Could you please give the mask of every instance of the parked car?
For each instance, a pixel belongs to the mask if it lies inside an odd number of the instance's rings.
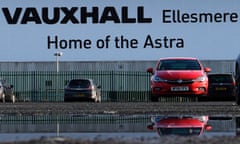
[[[11,102],[15,103],[16,99],[16,97],[14,93],[13,92],[13,85],[9,85],[6,81],[7,80],[2,80],[1,78],[0,83],[0,100],[3,102]]]
[[[84,100],[97,102],[101,102],[101,87],[96,84],[92,79],[72,79],[65,88],[64,91],[64,100],[65,102],[70,101],[77,101]]]
[[[239,54],[235,62],[235,73],[236,87],[236,104],[239,105],[240,105],[240,54]]]
[[[236,82],[233,74],[231,73],[209,73],[208,76],[208,83],[209,81],[208,87],[209,85],[208,94],[208,98],[210,98],[216,100],[234,100],[236,95]]]
[[[155,130],[159,136],[171,135],[186,136],[200,136],[202,135],[204,131],[209,131],[213,128],[211,126],[207,124],[208,120],[208,116],[165,116],[167,117],[161,116],[152,116],[151,119],[151,123],[146,127],[150,130]]]
[[[148,68],[147,71],[148,72],[152,74],[151,79],[151,101],[158,101],[159,97],[170,96],[192,96],[196,97],[203,96],[207,96],[208,90],[208,80],[207,73],[211,71],[212,70],[208,67],[203,67],[203,66],[200,61],[196,58],[188,57],[171,57],[167,58],[161,58],[157,63],[155,67],[156,68]]]

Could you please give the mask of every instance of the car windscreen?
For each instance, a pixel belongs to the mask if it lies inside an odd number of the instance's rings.
[[[73,88],[88,88],[90,85],[90,81],[88,80],[71,80],[68,86],[68,87]]]
[[[210,83],[232,83],[233,81],[233,77],[230,75],[210,75],[208,76],[209,82]]]
[[[202,128],[200,127],[192,127],[190,128],[158,128],[158,131],[160,135],[174,135],[187,136],[200,135]]]
[[[201,67],[198,61],[196,60],[161,60],[158,66],[158,70],[201,70]]]

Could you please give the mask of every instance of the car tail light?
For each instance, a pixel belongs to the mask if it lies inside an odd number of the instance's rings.
[[[147,124],[147,128],[150,130],[153,130],[154,129],[153,124],[149,124],[148,126]]]
[[[235,86],[236,84],[235,80],[234,82],[233,80],[232,85]]]
[[[69,90],[72,89],[68,86],[64,88],[67,90]]]
[[[93,90],[94,88],[95,87],[90,85],[88,88],[88,90]]]

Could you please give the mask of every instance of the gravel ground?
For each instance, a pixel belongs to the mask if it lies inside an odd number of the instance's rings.
[[[236,116],[240,115],[240,106],[238,106],[232,101],[229,102],[177,102],[173,103],[169,102],[168,103],[160,102],[152,103],[154,102],[110,102],[100,103],[80,102],[66,103],[62,102],[44,103],[46,102],[33,103],[29,102],[17,103],[14,104],[10,103],[5,103],[0,105],[0,114],[22,115],[27,114],[25,115],[40,114],[118,114],[122,115],[145,114],[177,114],[175,115],[183,114],[188,115],[186,114],[201,115],[229,115]]]
[[[143,138],[134,139],[114,138],[110,138],[106,139],[96,138],[92,140],[86,140],[88,139],[83,140],[77,139],[73,139],[61,137],[54,137],[35,139],[29,141],[7,142],[4,143],[8,144],[158,144],[162,143],[167,144],[239,144],[240,142],[240,137],[227,136],[219,137],[186,137],[169,136],[165,137],[161,137]],[[4,144],[2,143],[0,143],[0,144]]]

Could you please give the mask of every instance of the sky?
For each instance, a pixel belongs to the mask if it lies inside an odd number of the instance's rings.
[[[132,61],[145,60],[157,60],[162,57],[172,57],[176,56],[185,57],[196,57],[200,59],[220,60],[235,59],[239,53],[240,47],[240,27],[240,1],[230,0],[207,0],[203,2],[202,0],[189,1],[185,0],[140,0],[123,1],[113,0],[83,0],[79,1],[71,0],[60,1],[56,0],[47,1],[13,0],[2,0],[0,3],[1,8],[0,15],[1,47],[2,54],[0,61],[52,61],[56,59],[53,53],[62,52],[63,54],[59,59],[63,61],[123,61],[128,60]],[[87,8],[88,12],[92,11],[93,6],[98,8],[97,18],[98,22],[93,23],[91,18],[87,18],[87,23],[81,23],[81,8]],[[46,24],[43,20],[44,15],[42,14],[43,8],[47,9],[50,18],[56,16],[53,12],[53,8],[59,8],[59,20],[54,24]],[[199,19],[195,22],[188,22],[197,19],[191,18],[203,13],[211,14],[217,18],[217,22],[200,22]],[[175,12],[175,16],[186,17],[186,22],[174,22],[172,12]],[[16,20],[14,24],[8,24],[7,16]],[[125,17],[136,21],[132,23],[123,22]],[[152,22],[139,22],[142,18],[149,18]],[[39,16],[41,24],[36,23],[36,15]],[[72,43],[81,41],[81,47],[79,43],[75,48]],[[72,23],[71,18],[76,19],[79,23]],[[66,17],[67,22],[63,24],[60,22]],[[100,24],[100,19],[106,20]],[[49,41],[55,41],[57,46],[51,42]],[[22,24],[25,17],[26,23]],[[21,8],[21,12],[16,10]],[[169,22],[163,22],[164,19]],[[119,22],[115,21],[118,18]],[[179,14],[176,14],[178,10]]]

